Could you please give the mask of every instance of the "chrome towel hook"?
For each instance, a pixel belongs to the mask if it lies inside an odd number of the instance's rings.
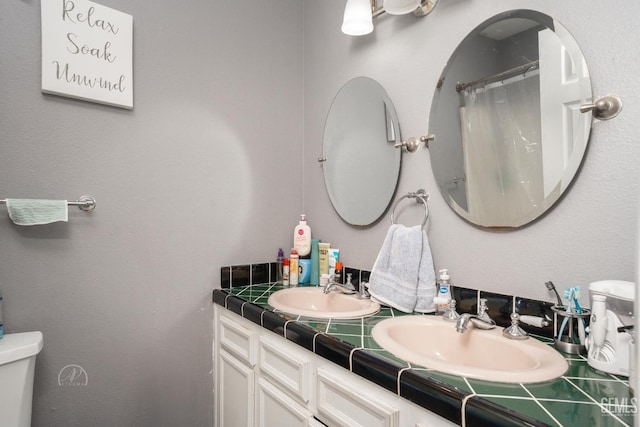
[[[428,219],[429,214],[428,207],[427,203],[430,197],[429,193],[422,189],[420,189],[415,192],[410,192],[404,195],[397,200],[394,204],[390,216],[392,224],[396,224],[394,217],[395,215],[395,211],[397,207],[401,201],[407,198],[412,198],[416,199],[416,203],[423,203],[425,211],[425,216],[421,227],[424,229]]]

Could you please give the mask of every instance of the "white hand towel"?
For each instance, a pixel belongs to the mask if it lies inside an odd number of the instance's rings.
[[[407,313],[413,312],[417,301],[417,289],[419,272],[423,249],[422,229],[420,226],[408,227],[398,224],[393,224],[389,229],[372,270],[369,285],[370,294],[376,299],[382,303]]]
[[[414,311],[422,313],[430,313],[435,311],[435,304],[433,300],[436,295],[436,280],[435,269],[428,239],[426,232],[422,229],[422,248],[417,288],[417,302]]]
[[[15,224],[24,226],[35,225],[41,225],[61,221],[68,222],[68,208],[66,200],[51,200],[29,199],[6,199],[7,210],[11,219]]]

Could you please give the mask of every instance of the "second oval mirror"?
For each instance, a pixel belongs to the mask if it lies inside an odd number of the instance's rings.
[[[374,223],[385,213],[395,193],[399,176],[401,161],[401,149],[393,147],[396,141],[401,141],[398,120],[394,107],[384,88],[376,81],[367,77],[357,77],[347,82],[338,92],[331,106],[325,123],[322,160],[325,184],[333,207],[343,220],[352,225],[365,226]]]
[[[547,15],[532,10],[518,10],[504,13],[489,19],[472,31],[455,50],[442,74],[433,100],[430,118],[430,132],[436,136],[429,149],[432,169],[441,193],[455,212],[471,223],[484,227],[514,228],[526,225],[540,216],[558,201],[577,173],[587,148],[592,116],[580,112],[580,105],[591,103],[592,95],[590,80],[585,60],[576,42],[567,30]]]

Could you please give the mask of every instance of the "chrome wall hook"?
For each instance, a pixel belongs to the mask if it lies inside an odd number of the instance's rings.
[[[608,120],[617,116],[620,112],[622,108],[622,103],[621,99],[613,95],[610,95],[599,98],[595,103],[582,105],[580,108],[580,112],[585,113],[591,111],[594,118],[601,120]]]
[[[406,140],[399,143],[395,143],[394,147],[398,148],[402,147],[406,148],[407,151],[412,153],[416,151],[419,147],[421,142],[425,144],[425,148],[429,148],[429,142],[435,140],[435,135],[429,133],[429,135],[417,137],[411,137]]]

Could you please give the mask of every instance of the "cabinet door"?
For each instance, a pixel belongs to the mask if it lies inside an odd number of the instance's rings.
[[[217,399],[216,411],[217,425],[220,427],[249,427],[254,425],[254,406],[255,374],[253,370],[230,354],[224,350],[220,348],[218,362],[217,385],[216,389]]]
[[[258,378],[256,402],[256,427],[272,427],[277,426],[298,427],[305,427],[318,424],[312,424],[313,420],[313,414],[264,378]]]

